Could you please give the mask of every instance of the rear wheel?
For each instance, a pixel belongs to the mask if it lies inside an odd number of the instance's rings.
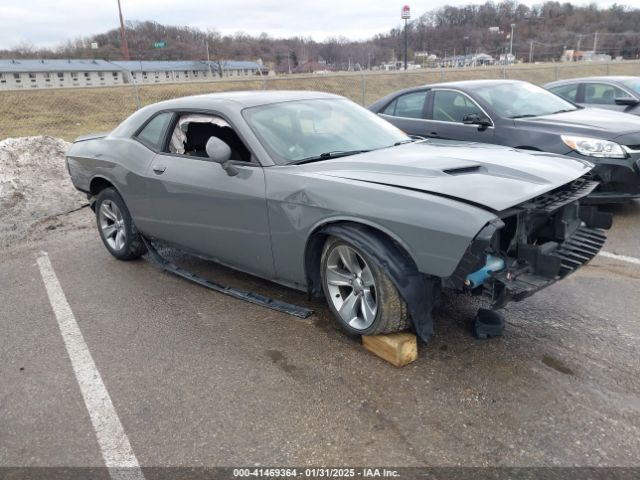
[[[97,224],[102,241],[109,252],[115,257],[121,260],[130,260],[139,258],[146,252],[146,248],[137,229],[133,223],[129,212],[122,198],[114,188],[108,188],[103,190],[97,195],[95,208]]]
[[[410,324],[406,305],[387,274],[367,255],[356,247],[335,237],[330,237],[325,244],[321,260],[321,272],[323,289],[330,308],[341,326],[349,333],[363,335],[371,335],[396,332],[408,328]]]

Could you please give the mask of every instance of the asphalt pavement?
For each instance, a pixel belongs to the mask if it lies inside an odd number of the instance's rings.
[[[601,255],[580,271],[523,302],[509,305],[504,312],[507,324],[504,337],[480,342],[469,333],[475,306],[461,297],[446,297],[435,315],[436,338],[428,345],[419,344],[419,360],[399,370],[364,350],[359,341],[340,332],[322,301],[308,301],[305,295],[207,262],[176,254],[172,260],[214,280],[315,309],[315,314],[303,320],[218,294],[162,271],[147,261],[121,262],[111,257],[101,243],[88,208],[41,224],[27,242],[0,251],[0,328],[3,332],[0,353],[0,466],[104,466],[103,441],[96,433],[95,416],[85,400],[87,386],[78,377],[38,263],[42,251],[46,252],[73,317],[137,461],[142,466],[326,465],[341,466],[637,466],[640,455],[640,264]],[[616,218],[604,250],[626,258],[640,259],[640,202],[612,209]]]

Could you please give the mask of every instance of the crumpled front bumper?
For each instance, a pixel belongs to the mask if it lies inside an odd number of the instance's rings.
[[[474,295],[481,295],[489,300],[494,308],[500,308],[510,301],[519,301],[569,275],[590,261],[602,248],[606,240],[604,230],[611,227],[612,214],[599,211],[597,207],[580,205],[583,198],[591,193],[599,185],[587,176],[525,202],[502,213],[479,232],[469,246],[452,275],[444,280],[443,287]]]
[[[485,293],[490,295],[494,308],[500,308],[511,301],[520,301],[576,271],[596,256],[604,245],[606,237],[601,229],[591,228],[583,225],[575,231],[570,237],[549,255],[558,258],[560,263],[560,273],[551,278],[526,271],[519,272],[515,269],[506,269],[494,275],[485,287]]]

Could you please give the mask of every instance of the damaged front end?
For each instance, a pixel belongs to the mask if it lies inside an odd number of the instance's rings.
[[[488,224],[478,233],[452,275],[444,282],[446,287],[471,294],[488,297],[494,308],[500,308],[510,301],[519,301],[575,271],[588,262],[600,251],[606,239],[602,230],[611,228],[612,214],[599,212],[596,207],[579,205],[579,200],[592,192],[599,184],[584,176],[570,183],[497,214],[499,218]]]

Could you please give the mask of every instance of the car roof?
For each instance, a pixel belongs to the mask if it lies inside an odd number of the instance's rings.
[[[510,84],[525,83],[529,83],[524,81],[516,80],[490,79],[488,80],[467,80],[463,81],[443,82],[432,84],[424,85],[420,88],[453,87],[461,89],[472,89],[478,87],[493,85]]]
[[[560,80],[552,82],[547,83],[546,86],[552,86],[570,84],[584,82],[602,81],[611,83],[622,82],[629,80],[640,80],[640,77],[634,76],[592,76],[590,77],[583,77],[568,79]]]
[[[291,101],[317,99],[336,99],[345,98],[338,95],[328,93],[313,91],[283,91],[256,90],[252,91],[241,91],[212,93],[178,98],[154,104],[157,108],[185,108],[197,102],[199,106],[203,108],[210,107],[217,107],[223,104],[235,103],[241,108],[245,108]]]
[[[159,112],[167,110],[175,110],[202,111],[213,110],[225,115],[235,115],[245,108],[301,100],[328,99],[344,99],[344,97],[329,93],[310,91],[276,91],[259,90],[255,91],[241,91],[213,93],[182,97],[151,104],[136,111],[109,134],[114,137],[129,137],[145,122],[152,116]]]
[[[394,99],[404,94],[432,88],[452,88],[471,91],[479,87],[494,85],[502,85],[528,83],[530,83],[518,80],[491,79],[492,80],[473,80],[446,82],[443,82],[431,84],[426,84],[395,91],[378,100],[372,104],[369,108],[376,111],[386,105]]]

